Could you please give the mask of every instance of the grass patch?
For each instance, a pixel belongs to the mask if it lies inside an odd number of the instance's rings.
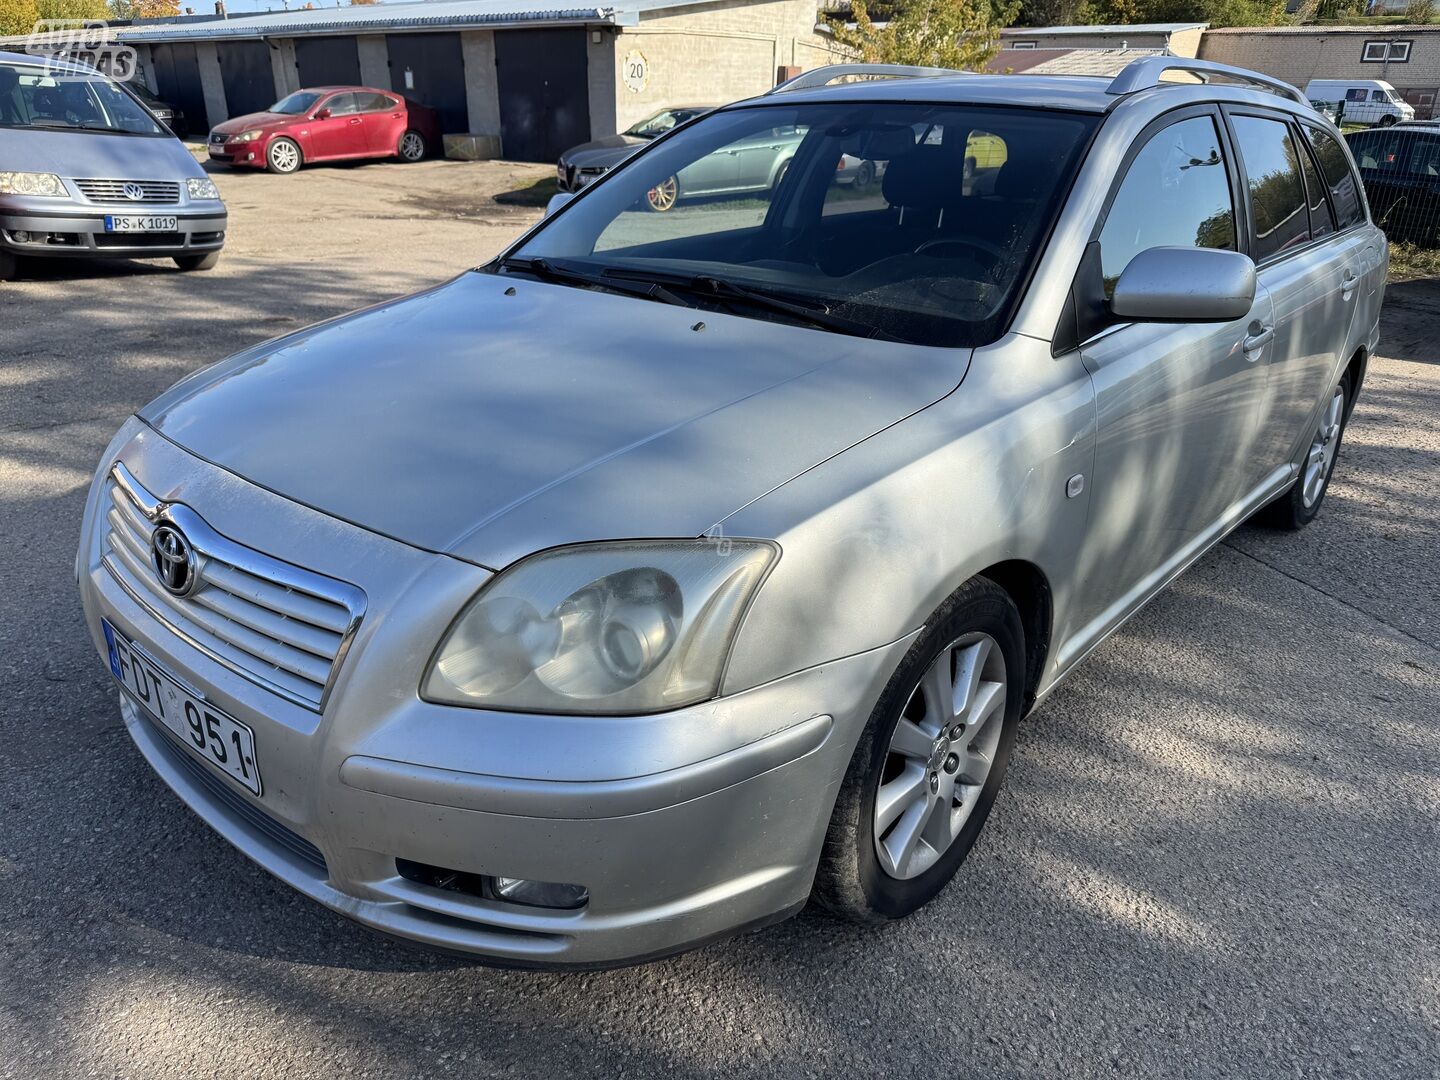
[[[495,194],[493,198],[496,204],[544,208],[552,197],[558,193],[558,180],[555,175],[551,175],[529,183],[523,179],[512,190]]]
[[[1440,248],[1421,247],[1409,242],[1391,243],[1390,252],[1389,281],[1394,282],[1430,278],[1440,278]]]

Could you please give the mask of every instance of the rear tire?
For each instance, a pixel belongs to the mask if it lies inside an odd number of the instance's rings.
[[[1392,126],[1397,122],[1395,116],[1386,116],[1379,119],[1378,126],[1383,128]]]
[[[413,163],[422,160],[428,152],[428,145],[423,135],[417,131],[411,129],[405,131],[400,138],[397,148],[397,155],[403,163]]]
[[[1003,780],[1023,707],[1025,660],[1024,632],[1018,609],[1005,591],[987,578],[975,578],[955,592],[931,618],[886,685],[862,733],[840,789],[825,840],[812,895],[821,908],[850,921],[874,925],[907,916],[937,895],[953,878],[984,825]],[[966,698],[960,710],[953,707],[956,696]],[[949,702],[937,709],[930,702]]]
[[[218,264],[220,253],[216,251],[201,255],[176,256],[173,260],[179,269],[184,272],[207,271],[212,269]]]
[[[1352,392],[1350,374],[1346,373],[1335,387],[1320,420],[1295,483],[1282,495],[1256,513],[1252,519],[1255,524],[1285,531],[1298,531],[1318,516],[1338,457],[1349,412]]]
[[[273,173],[288,174],[296,172],[303,163],[303,155],[298,145],[293,140],[282,137],[272,141],[266,153],[267,169]]]
[[[646,197],[649,207],[656,212],[667,212],[673,208],[678,200],[678,182],[676,177],[671,176],[648,191]]]

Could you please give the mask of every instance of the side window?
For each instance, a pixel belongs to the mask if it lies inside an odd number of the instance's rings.
[[[1327,190],[1309,153],[1302,149],[1299,155],[1307,193],[1311,237],[1317,239],[1333,233],[1334,228],[1328,204]]]
[[[357,112],[357,95],[350,93],[333,95],[322,107],[330,109],[332,116],[348,115]]]
[[[1373,89],[1370,94],[1370,101],[1373,103],[1382,103],[1386,104],[1390,103],[1390,99],[1388,95],[1385,91],[1378,89]]]
[[[391,99],[381,94],[361,93],[356,95],[358,111],[363,113],[387,111],[392,107]]]
[[[1107,300],[1113,293],[1114,285],[1132,258],[1143,250],[1159,246],[1189,246],[1234,250],[1236,230],[1229,178],[1214,120],[1206,115],[1177,122],[1152,135],[1130,165],[1099,235],[1102,273]]]
[[[1440,176],[1440,140],[1424,137],[1415,139],[1407,168],[1409,172],[1429,177]]]
[[[1364,103],[1367,99],[1367,91],[1363,88],[1354,88],[1346,91],[1345,101],[1355,103]]]
[[[1359,184],[1343,149],[1336,140],[1323,130],[1308,128],[1308,133],[1322,172],[1330,191],[1331,200],[1338,226],[1342,230],[1365,221],[1365,213],[1361,199]]]
[[[1246,169],[1256,240],[1255,258],[1262,260],[1307,241],[1310,235],[1304,192],[1299,169],[1299,157],[1288,127],[1283,121],[1242,115],[1233,118],[1239,152]]]

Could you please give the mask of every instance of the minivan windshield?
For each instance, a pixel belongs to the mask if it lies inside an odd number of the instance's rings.
[[[297,115],[307,112],[321,97],[319,93],[307,91],[298,91],[287,96],[270,107],[269,112],[278,114]]]
[[[939,346],[971,346],[994,340],[1007,322],[1047,235],[1097,117],[1021,108],[915,103],[831,102],[743,107],[714,113],[653,144],[597,183],[489,270],[531,276],[576,287],[607,290],[839,332]]]
[[[97,73],[74,72],[42,65],[0,64],[0,128],[20,128],[94,131],[121,135],[170,136],[132,96],[111,80]]]

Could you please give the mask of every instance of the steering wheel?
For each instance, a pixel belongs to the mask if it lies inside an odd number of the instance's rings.
[[[919,255],[938,248],[953,246],[963,247],[978,251],[989,256],[995,262],[1003,261],[1007,256],[1005,250],[997,245],[977,238],[957,237],[932,239],[919,245],[915,250],[914,254]]]

